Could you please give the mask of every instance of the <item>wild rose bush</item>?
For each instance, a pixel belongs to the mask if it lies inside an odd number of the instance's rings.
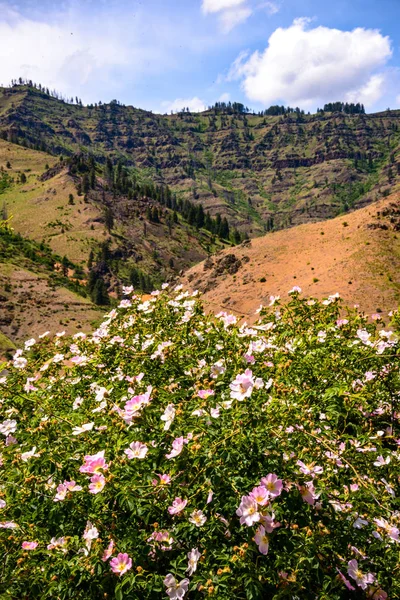
[[[220,599],[330,598],[400,598],[399,545],[399,402],[399,336],[385,325],[368,322],[357,310],[344,312],[336,295],[322,302],[303,298],[296,288],[283,306],[273,297],[256,326],[237,326],[234,317],[222,313],[216,317],[205,315],[197,296],[177,290],[157,292],[146,302],[135,296],[126,297],[93,334],[28,340],[10,363],[0,381],[1,420],[0,517],[1,570],[0,597],[10,599],[141,599],[214,597]]]

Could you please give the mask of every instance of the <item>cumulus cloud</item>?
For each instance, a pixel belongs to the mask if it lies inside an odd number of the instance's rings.
[[[237,79],[242,80],[242,86],[248,99],[267,105],[279,102],[304,106],[315,106],[320,103],[342,99],[350,101],[362,101],[369,107],[383,96],[386,79],[384,68],[392,53],[390,38],[382,35],[378,30],[358,28],[348,32],[322,26],[311,28],[309,19],[303,18],[295,20],[289,28],[277,28],[269,38],[267,47],[263,52],[241,53],[231,67],[228,76],[228,80]]]
[[[164,112],[179,112],[188,107],[190,112],[201,112],[207,110],[207,107],[203,101],[196,96],[195,97],[183,99],[184,98],[179,98],[172,101],[164,101],[162,104],[162,108]]]

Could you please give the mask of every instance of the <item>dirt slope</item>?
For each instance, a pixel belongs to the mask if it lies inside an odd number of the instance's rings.
[[[349,305],[358,303],[364,311],[370,314],[379,311],[386,313],[399,305],[400,297],[400,194],[394,194],[389,197],[352,213],[325,222],[302,225],[291,229],[269,234],[220,253],[189,270],[182,281],[184,285],[204,292],[204,299],[211,310],[226,310],[250,319],[261,303],[266,304],[270,295],[280,295],[283,299],[294,285],[300,286],[304,293],[320,298],[338,292]]]

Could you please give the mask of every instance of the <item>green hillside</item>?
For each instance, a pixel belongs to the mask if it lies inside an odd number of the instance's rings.
[[[241,105],[219,106],[200,114],[185,112],[173,115],[159,115],[115,102],[90,106],[68,104],[33,88],[17,86],[11,88],[0,88],[0,133],[5,139],[66,156],[80,151],[89,152],[101,163],[109,157],[115,162],[121,159],[140,177],[150,178],[154,183],[168,184],[180,197],[199,202],[214,215],[219,213],[242,231],[252,235],[301,223],[328,218],[373,201],[398,188],[400,183],[399,132],[400,111],[392,111],[369,115],[327,111],[312,115],[295,112],[273,115],[260,115],[243,112]]]

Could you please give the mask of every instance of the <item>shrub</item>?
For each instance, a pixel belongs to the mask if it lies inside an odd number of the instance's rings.
[[[238,326],[235,318],[222,312],[217,318],[205,314],[198,299],[177,288],[170,296],[164,291],[145,302],[134,296],[121,302],[92,335],[76,334],[72,341],[60,335],[37,342],[30,340],[14,357],[0,381],[2,448],[0,542],[4,557],[0,587],[1,598],[116,599],[202,598],[237,599],[319,598],[333,599],[399,597],[399,502],[395,494],[398,488],[399,386],[399,339],[396,333],[369,322],[354,310],[343,313],[336,295],[322,302],[301,298],[295,286],[285,307],[274,297],[256,327]]]

